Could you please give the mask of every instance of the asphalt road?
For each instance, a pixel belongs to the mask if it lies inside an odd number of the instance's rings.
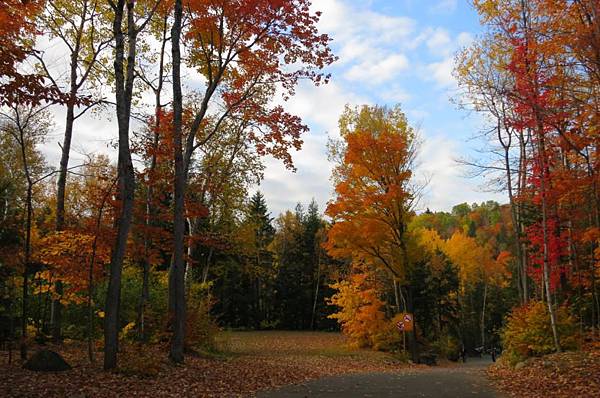
[[[371,373],[336,376],[323,378],[297,385],[288,386],[275,390],[261,392],[256,396],[262,398],[335,397],[351,398],[366,397],[392,397],[413,398],[430,397],[434,398],[485,397],[500,397],[489,385],[484,373],[486,367],[492,363],[489,359],[479,360],[470,359],[467,363],[454,367],[433,367],[425,369],[408,370],[404,373]]]

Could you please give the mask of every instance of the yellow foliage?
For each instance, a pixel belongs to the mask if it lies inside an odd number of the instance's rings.
[[[436,231],[428,229],[419,229],[420,244],[431,253],[434,254],[436,250],[442,251],[459,270],[459,277],[461,290],[480,282],[501,286],[505,285],[510,275],[508,269],[508,265],[512,258],[510,253],[506,251],[502,251],[494,259],[493,250],[489,245],[482,245],[475,239],[466,235],[459,231],[454,233],[450,239],[444,241]]]
[[[383,345],[381,336],[389,331],[389,324],[382,309],[385,303],[378,296],[378,288],[368,273],[359,273],[352,275],[349,279],[331,285],[337,292],[328,301],[330,305],[338,306],[340,311],[329,316],[340,323],[343,333],[348,336],[350,345],[357,348],[372,347],[378,349]]]
[[[135,331],[136,323],[134,322],[129,322],[128,324],[124,326],[120,333],[120,338],[126,338],[131,337],[133,332]]]
[[[507,319],[507,324],[503,331],[502,336],[505,352],[510,363],[514,364],[531,356],[537,356],[553,352],[555,348],[548,309],[545,303],[538,301],[525,306],[514,308],[512,312]],[[575,349],[577,345],[577,322],[569,313],[567,307],[560,307],[557,311],[557,327],[562,349]]]

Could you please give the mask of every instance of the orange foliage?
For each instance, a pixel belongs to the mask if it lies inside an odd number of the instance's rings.
[[[400,122],[382,120],[377,112],[386,112],[376,108],[371,109],[364,107],[360,115],[369,119],[365,124],[347,133],[344,137],[347,145],[342,165],[338,167],[339,180],[335,188],[337,198],[328,205],[326,212],[335,222],[329,231],[325,246],[331,256],[382,265],[396,276],[401,276],[406,262],[406,244],[405,239],[406,223],[409,216],[409,205],[412,195],[408,187],[408,182],[412,174],[410,168],[413,153],[412,148],[414,136],[403,115],[399,115]]]
[[[89,234],[72,231],[60,231],[44,237],[40,242],[39,258],[43,263],[52,264],[51,273],[44,279],[51,280],[60,280],[66,283],[67,287],[65,294],[61,299],[66,301],[81,302],[84,298],[75,294],[88,289],[90,267],[92,266],[92,258],[93,246],[95,237]],[[102,241],[97,246],[93,266],[94,281],[100,279],[103,274],[103,266],[110,262],[110,246]]]

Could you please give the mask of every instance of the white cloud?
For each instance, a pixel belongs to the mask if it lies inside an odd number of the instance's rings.
[[[392,85],[390,88],[380,91],[380,98],[389,103],[405,103],[409,101],[412,97],[409,93],[397,85]]]
[[[331,185],[329,181],[332,165],[327,161],[326,148],[327,137],[325,135],[309,134],[304,138],[303,150],[294,154],[294,163],[297,169],[295,173],[285,168],[280,161],[271,158],[265,159],[268,172],[258,188],[264,193],[270,210],[274,216],[288,209],[292,209],[299,202],[306,206],[314,197],[319,205],[320,210],[324,211],[327,202],[331,196]]]
[[[464,47],[469,45],[474,41],[474,37],[469,33],[467,32],[461,32],[457,37],[457,43],[459,47]]]
[[[427,136],[422,147],[418,157],[419,166],[415,172],[417,179],[429,178],[429,184],[418,210],[424,210],[428,207],[433,210],[450,211],[453,205],[465,202],[469,203],[495,200],[501,203],[506,202],[505,194],[487,192],[475,185],[473,178],[465,178],[465,170],[456,161],[457,154],[461,153],[461,145],[465,145],[439,134],[438,136]]]
[[[364,6],[360,7],[351,6],[340,0],[323,0],[313,3],[312,9],[323,12],[318,27],[321,32],[329,34],[334,40],[333,44],[339,57],[338,65],[343,65],[351,63],[362,63],[387,57],[394,54],[400,48],[409,48],[413,45],[411,37],[415,32],[417,25],[416,21],[410,18],[401,16],[392,16],[375,12]]]
[[[430,35],[426,42],[426,44],[430,51],[436,53],[441,52],[445,53],[452,50],[451,41],[450,35],[446,29],[441,28],[437,28],[432,30]]]
[[[331,35],[339,39],[346,41],[352,38],[362,38],[366,37],[372,39],[374,35],[383,43],[390,43],[406,37],[413,33],[416,27],[416,21],[410,18],[401,16],[392,16],[372,11],[368,8],[364,7],[359,8],[350,6],[344,2],[339,0],[322,0],[314,2],[312,8],[316,11],[321,11],[322,15],[318,26],[320,31]]]
[[[345,78],[351,81],[359,81],[370,84],[379,84],[384,83],[396,77],[401,72],[405,70],[409,67],[409,62],[407,58],[404,54],[393,54],[377,62],[370,60],[361,63],[350,68],[344,75]]]
[[[338,135],[338,119],[346,104],[357,105],[371,103],[368,99],[351,91],[334,80],[328,84],[316,87],[308,82],[302,82],[296,90],[296,95],[283,104],[287,111],[301,117],[305,123],[311,124],[311,134],[321,134],[328,133],[331,135]]]
[[[456,10],[458,1],[456,0],[439,0],[437,3],[430,7],[430,11],[436,13],[450,13]]]
[[[454,66],[454,61],[453,57],[448,57],[440,62],[429,63],[426,67],[426,78],[433,81],[440,87],[446,88],[453,87],[456,83],[452,73]]]
[[[259,188],[265,194],[271,213],[275,215],[292,208],[299,202],[307,205],[314,196],[322,211],[331,196],[332,188],[329,179],[332,166],[327,159],[326,146],[328,137],[339,137],[338,119],[346,104],[357,105],[371,103],[368,99],[351,91],[334,80],[328,84],[316,87],[308,82],[302,82],[296,91],[296,95],[283,104],[287,111],[301,117],[312,129],[303,136],[304,144],[301,151],[291,154],[298,172],[294,173],[284,167],[280,161],[270,158],[265,159],[267,168],[264,179]]]

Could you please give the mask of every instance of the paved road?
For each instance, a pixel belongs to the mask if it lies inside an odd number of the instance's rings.
[[[479,398],[500,397],[489,385],[484,374],[484,369],[492,362],[488,360],[470,360],[466,364],[455,367],[436,367],[420,370],[409,370],[404,374],[384,373],[372,373],[327,377],[297,385],[288,386],[277,390],[267,391],[258,394],[258,398],[291,398],[314,397],[341,397],[348,398],[371,397],[385,397],[420,398],[424,397],[443,398],[475,397]]]

